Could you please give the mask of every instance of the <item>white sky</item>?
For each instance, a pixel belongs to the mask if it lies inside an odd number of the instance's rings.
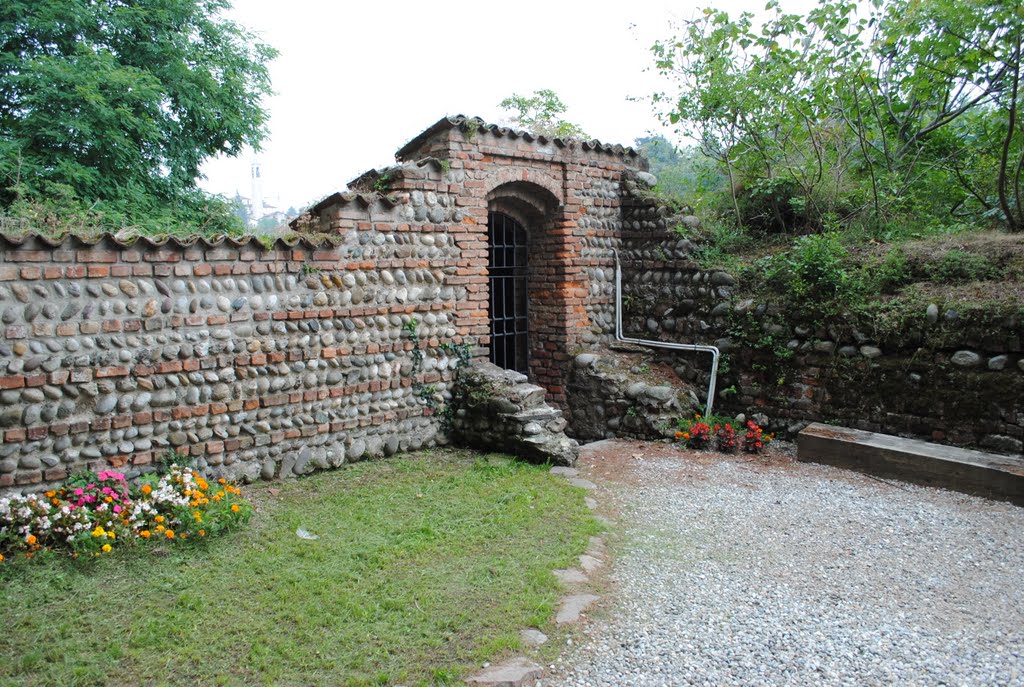
[[[282,208],[301,207],[326,196],[366,170],[394,164],[394,151],[444,115],[466,114],[497,123],[508,115],[496,104],[513,93],[528,95],[543,87],[556,91],[569,108],[564,118],[580,125],[591,135],[607,143],[631,144],[636,137],[661,131],[648,102],[629,102],[628,97],[643,97],[666,87],[653,70],[649,48],[656,39],[671,36],[670,18],[688,18],[707,3],[726,8],[732,14],[762,10],[766,0],[648,0],[581,2],[561,0],[518,0],[507,4],[462,2],[311,0],[236,0],[231,16],[281,52],[270,68],[275,95],[269,99],[270,133],[260,154],[265,202]],[[250,196],[250,152],[239,157],[213,160],[204,165],[204,188],[217,194]],[[782,0],[785,11],[806,11],[815,0]]]

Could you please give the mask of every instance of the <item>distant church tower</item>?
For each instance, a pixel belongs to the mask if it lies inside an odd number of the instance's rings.
[[[258,158],[254,157],[251,166],[251,222],[256,223],[265,213],[263,198],[263,184],[261,176],[261,170]]]

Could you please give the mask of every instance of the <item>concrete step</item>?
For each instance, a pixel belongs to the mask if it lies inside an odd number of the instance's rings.
[[[1004,456],[864,431],[814,423],[804,429],[797,437],[798,459],[803,462],[817,462],[867,473],[1004,500],[1024,506],[1024,458]]]

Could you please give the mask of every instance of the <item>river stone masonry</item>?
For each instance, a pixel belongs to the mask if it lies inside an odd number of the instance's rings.
[[[674,437],[676,422],[680,417],[690,417],[698,406],[698,399],[690,385],[679,379],[668,365],[654,362],[653,357],[634,346],[617,345],[598,353],[583,353],[575,357],[569,383],[569,410],[571,435],[578,440],[588,442],[617,437],[628,437],[654,440]]]
[[[545,138],[463,117],[441,119],[397,152],[397,165],[383,172],[371,171],[309,209],[294,225],[323,239],[280,240],[266,247],[254,238],[209,240],[102,237],[51,241],[38,236],[0,237],[0,492],[41,490],[77,472],[114,467],[136,477],[173,452],[190,457],[209,475],[241,480],[276,479],[448,441],[433,407],[449,397],[460,350],[485,360],[489,344],[486,218],[490,210],[507,213],[530,227],[529,378],[542,398],[564,408],[570,353],[589,339],[608,337],[613,236],[646,163],[635,150],[607,144]],[[565,421],[553,415],[521,426],[526,437],[539,425],[546,433]],[[551,448],[552,461],[571,462],[572,446]],[[599,267],[604,278],[593,288],[588,273]],[[415,319],[416,342],[408,334]]]
[[[454,407],[453,436],[456,442],[479,449],[512,454],[533,462],[569,466],[575,463],[578,453],[578,444],[564,433],[567,424],[560,411],[544,402],[544,389],[529,383],[526,376],[511,370],[504,370],[490,363],[479,362],[460,371],[454,389],[452,402]]]
[[[210,475],[245,480],[281,478],[448,441],[434,406],[450,399],[459,350],[485,361],[490,344],[487,213],[503,212],[526,227],[529,247],[527,377],[543,401],[567,415],[505,427],[508,436],[535,436],[533,424],[556,437],[567,418],[579,439],[647,435],[677,410],[691,410],[689,389],[676,381],[610,391],[586,379],[594,368],[579,365],[580,353],[605,357],[615,340],[615,256],[623,262],[624,335],[639,338],[718,344],[729,356],[717,407],[770,416],[773,429],[798,431],[806,422],[830,418],[864,429],[1019,451],[1024,441],[1024,363],[1020,318],[977,332],[955,312],[922,311],[922,337],[897,343],[876,341],[840,326],[809,330],[782,324],[773,304],[737,301],[733,276],[721,270],[704,270],[692,259],[699,242],[696,217],[676,215],[651,195],[647,163],[635,150],[593,141],[550,139],[460,116],[441,119],[399,150],[393,168],[367,173],[312,207],[292,225],[324,238],[282,241],[265,246],[255,239],[45,239],[38,236],[0,237],[0,492],[41,490],[77,472],[115,467],[135,477],[172,452],[189,456]],[[734,340],[735,316],[747,314],[763,332],[794,352],[787,375],[779,376],[770,355]],[[674,352],[653,358],[698,391],[708,386],[706,356]],[[945,332],[944,344],[922,348],[927,326]],[[571,462],[572,447],[551,448],[552,461]],[[601,402],[574,404],[570,395],[582,392]]]
[[[456,294],[442,294],[443,270],[429,265],[427,257],[436,247],[398,235],[409,254],[371,263],[346,260],[343,247],[279,241],[268,249],[255,240],[178,243],[141,240],[129,245],[108,237],[91,244],[71,238],[53,247],[39,238],[7,239],[0,266],[0,312],[4,336],[0,343],[0,487],[24,487],[63,480],[75,471],[115,467],[137,476],[170,451],[190,457],[211,475],[243,480],[278,478],[433,444],[437,439],[437,420],[424,416],[422,401],[413,394],[413,383],[426,382],[446,387],[453,364],[442,350],[432,350],[417,378],[412,375],[411,343],[402,328],[414,316],[425,339],[453,339],[458,333],[449,313]]]
[[[737,294],[735,277],[722,269],[705,269],[689,257],[701,242],[695,218],[667,215],[668,208],[655,208],[656,201],[635,200],[624,208],[621,256],[623,273],[623,330],[626,337],[715,345],[724,353],[715,404],[716,412],[766,417],[769,430],[793,436],[811,422],[822,421],[868,431],[898,435],[962,446],[973,446],[1012,454],[1024,452],[1024,317],[975,312],[972,316],[933,304],[921,307],[920,318],[898,334],[881,340],[874,336],[872,325],[846,313],[824,323],[803,323],[799,313],[786,312],[769,300],[760,303]],[[678,376],[699,390],[708,387],[708,356],[685,353],[657,354],[656,359],[672,367]]]

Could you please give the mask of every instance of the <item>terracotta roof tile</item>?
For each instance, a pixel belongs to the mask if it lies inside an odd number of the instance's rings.
[[[458,115],[443,118],[417,136],[396,152],[396,160],[404,161],[427,141],[437,133],[455,128],[468,128],[467,122],[476,122],[477,132],[485,132],[498,137],[521,138],[527,141],[551,142],[560,147],[566,147],[572,142],[582,145],[585,150],[595,150],[607,153],[631,157],[637,157],[641,154],[633,148],[615,144],[605,144],[598,140],[578,141],[572,139],[552,138],[542,135],[537,135],[531,132],[488,123],[479,118]]]
[[[221,236],[211,238],[195,236],[185,238],[166,236],[153,237],[133,235],[120,237],[114,234],[108,233],[86,236],[67,235],[59,238],[55,238],[32,232],[18,235],[0,235],[0,250],[22,247],[32,242],[40,242],[47,246],[54,248],[70,245],[92,246],[108,241],[121,248],[128,248],[138,246],[144,249],[169,247],[184,248],[194,247],[203,248],[233,247],[239,249],[250,248],[261,251],[266,250],[290,249],[300,245],[310,249],[336,245],[337,241],[326,238],[314,241],[306,237],[278,238],[268,247],[261,238],[254,236],[235,237]]]

